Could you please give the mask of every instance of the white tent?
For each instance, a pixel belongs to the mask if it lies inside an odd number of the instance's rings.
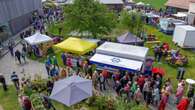
[[[72,76],[55,82],[54,85],[52,92],[50,96],[50,98],[54,100],[64,104],[68,106],[74,105],[75,104],[91,96],[92,96],[92,81],[87,79],[85,79],[75,75]]]
[[[146,5],[142,2],[138,2],[137,4],[136,2],[136,5],[141,6]]]
[[[106,42],[104,43],[96,49],[96,53],[110,55],[110,56],[114,56],[123,58],[135,60],[140,61],[145,61],[147,53],[148,53],[148,48],[144,47],[130,45],[117,43],[110,42]]]
[[[148,52],[148,48],[136,46],[124,44],[109,42],[105,42],[96,49],[96,54],[92,57],[91,57],[90,61],[92,64],[96,64],[100,69],[103,68],[111,68],[123,70],[132,71],[140,71],[146,58],[146,56]]]
[[[52,41],[52,37],[51,39],[49,36],[38,33],[35,33],[35,34],[29,37],[25,38],[24,38],[26,42],[30,44],[30,45],[34,45],[47,42]]]
[[[183,12],[178,12],[177,14],[173,14],[173,16],[180,18],[182,18],[187,17],[187,13]]]
[[[100,54],[95,54],[90,60],[91,63],[104,66],[105,67],[109,67],[117,69],[127,70],[132,71],[140,71],[143,64],[143,62],[141,61],[137,61],[129,59],[122,58],[113,56],[106,55]]]

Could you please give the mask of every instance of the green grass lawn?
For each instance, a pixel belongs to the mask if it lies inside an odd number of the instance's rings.
[[[0,104],[3,108],[5,110],[20,110],[19,103],[18,104],[18,99],[15,88],[12,86],[9,87],[7,92],[4,92],[1,86],[0,87]]]
[[[163,4],[165,4],[167,0],[133,0],[136,2],[142,2],[146,4],[149,4],[156,9],[165,8],[165,5]]]
[[[195,79],[195,74],[194,76],[195,70],[195,52],[191,51],[193,50],[188,50],[182,49],[180,50],[182,54],[188,56],[189,63],[186,67],[186,72],[184,77],[186,78],[190,78]],[[173,86],[175,90],[177,86],[176,74],[177,76],[177,67],[174,67],[164,62],[161,64],[155,63],[154,66],[162,67],[165,68],[166,72],[165,78],[171,78]],[[172,36],[164,34],[157,29],[151,26],[145,26],[149,34],[150,33],[155,34],[158,39],[159,40],[163,42],[165,42],[169,43],[171,48],[175,49],[177,48],[172,41]],[[152,55],[153,55],[152,49],[151,48],[149,54]]]

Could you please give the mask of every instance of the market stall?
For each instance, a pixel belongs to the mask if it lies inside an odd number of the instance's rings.
[[[56,47],[64,51],[65,52],[79,55],[83,55],[89,52],[94,50],[97,46],[97,44],[86,40],[84,40],[77,38],[69,37],[69,38],[60,43],[59,43],[53,46]]]
[[[38,32],[33,35],[25,38],[24,39],[27,43],[28,44],[31,46],[32,46],[32,48],[34,51],[35,53],[37,49],[38,52],[39,50],[38,55],[39,56],[45,55],[47,54],[47,50],[53,45],[52,37],[51,39],[49,36],[42,34],[41,34]]]
[[[160,30],[165,33],[168,34],[172,34],[176,26],[180,25],[184,25],[186,23],[184,21],[172,18],[161,18],[160,21],[159,26],[160,24]]]
[[[117,69],[131,71],[140,71],[142,67],[143,63],[142,61],[137,61],[124,58],[123,58],[112,56],[100,54],[95,54],[90,60],[91,63],[93,64],[97,64],[98,66],[98,68],[96,68],[101,70],[101,67],[103,67],[107,69],[111,69],[114,70],[111,68]]]
[[[91,56],[90,62],[97,65],[97,67],[102,68],[111,68],[123,70],[132,71],[141,71],[141,69],[145,61],[148,50],[148,48],[136,46],[124,44],[108,42],[106,42],[100,46],[96,49],[96,53],[92,58]]]
[[[138,45],[143,46],[144,42],[143,40],[142,40],[138,37],[129,32],[128,32],[124,34],[118,37],[117,36],[117,41],[120,43],[129,44],[134,45]]]

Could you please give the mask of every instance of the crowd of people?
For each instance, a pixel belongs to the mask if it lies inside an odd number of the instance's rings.
[[[64,66],[60,71],[58,62],[55,56],[51,57],[52,58],[48,57],[45,63],[46,68],[49,76],[52,77],[54,81],[59,80],[57,79],[68,77],[72,75],[78,75],[92,80],[94,88],[94,89],[102,91],[102,92],[108,90],[115,90],[118,96],[125,97],[123,98],[127,101],[134,101],[138,104],[145,102],[146,106],[151,105],[155,106],[160,110],[165,110],[167,104],[173,105],[177,105],[178,110],[188,110],[186,109],[179,109],[184,107],[187,108],[190,102],[191,101],[195,101],[195,100],[191,100],[195,98],[194,92],[194,88],[191,84],[188,88],[189,88],[187,92],[187,97],[183,97],[185,96],[184,92],[187,84],[183,79],[184,77],[185,69],[182,67],[178,68],[178,73],[177,77],[179,84],[178,82],[178,87],[175,93],[174,92],[172,85],[172,83],[170,79],[168,79],[163,82],[163,76],[159,74],[146,74],[139,72],[131,72],[120,70],[114,72],[114,73],[109,71],[109,70],[104,68],[101,70],[94,70],[92,64],[91,66],[87,59],[83,60],[78,58],[79,57],[75,58],[69,54],[62,53],[61,55],[61,59],[64,65]],[[187,101],[189,103],[183,103]]]

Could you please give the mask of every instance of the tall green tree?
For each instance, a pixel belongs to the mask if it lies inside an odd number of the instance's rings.
[[[109,10],[108,9],[105,5],[101,4],[96,0],[74,0],[73,4],[69,5],[70,6],[65,7],[65,24],[69,27],[71,31],[75,31],[81,33],[85,33],[85,32],[89,33],[94,37],[96,37],[107,34],[110,32],[111,32],[112,28],[114,28],[116,23],[116,17],[114,13]]]
[[[140,36],[141,33],[143,29],[144,23],[142,19],[142,14],[139,12],[131,11],[129,12],[125,10],[120,13],[120,17],[119,19],[120,23],[123,27],[127,29],[132,33],[138,36]]]

